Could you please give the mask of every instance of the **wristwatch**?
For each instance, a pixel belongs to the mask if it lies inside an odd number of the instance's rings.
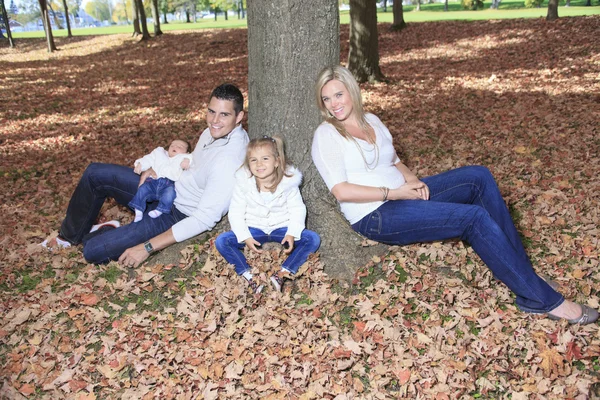
[[[153,252],[155,250],[149,240],[144,243],[144,247],[145,249],[149,254]]]

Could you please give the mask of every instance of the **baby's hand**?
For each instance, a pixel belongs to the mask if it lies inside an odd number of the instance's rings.
[[[135,166],[134,171],[136,174],[140,174],[142,172],[142,168],[140,163],[137,163]]]
[[[180,165],[183,170],[185,170],[189,169],[190,165],[190,160],[187,158],[185,158],[181,163]]]

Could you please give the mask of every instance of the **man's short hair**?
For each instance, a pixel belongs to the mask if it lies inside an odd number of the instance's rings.
[[[232,84],[224,83],[217,87],[213,90],[210,96],[209,101],[214,97],[220,100],[232,101],[233,103],[235,114],[238,115],[243,109],[244,98],[243,95],[238,87]]]

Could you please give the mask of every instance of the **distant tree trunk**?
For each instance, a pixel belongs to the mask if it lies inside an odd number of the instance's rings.
[[[228,18],[228,10],[224,10],[223,13],[224,13],[224,17],[227,22]]]
[[[186,15],[186,23],[191,23],[189,10],[186,9],[185,13]]]
[[[72,38],[71,26],[70,25],[69,15],[68,8],[66,0],[63,0],[63,6],[65,13],[65,17],[68,33],[67,37],[70,38]]]
[[[401,30],[407,26],[407,25],[403,17],[403,9],[402,0],[396,0],[393,4],[393,23],[391,27],[392,30],[397,30],[397,31]]]
[[[376,0],[350,0],[350,37],[348,63],[348,68],[353,74],[358,82],[370,82],[381,81],[384,77],[380,70],[379,62]]]
[[[47,1],[47,6],[58,28],[59,29],[63,29],[62,25],[59,18],[58,17],[52,7],[51,3],[48,3]]]
[[[242,13],[242,18],[243,20],[246,16],[245,17],[246,12],[244,8],[243,0],[240,0],[240,6]]]
[[[570,0],[566,0],[565,8],[566,7],[570,7]]]
[[[417,0],[416,11],[420,11],[421,1],[419,0]]]
[[[387,12],[387,0],[383,0],[383,8],[384,12]]]
[[[591,6],[591,0],[587,0],[585,6]]]
[[[134,29],[132,37],[136,37],[141,34],[139,17],[138,6],[138,2],[135,0],[133,0],[132,3],[133,23],[133,27]]]
[[[214,11],[214,20],[217,21],[218,8],[215,8]]]
[[[144,8],[144,5],[142,0],[133,0],[138,3],[137,4],[138,11],[142,33],[142,37],[141,39],[142,41],[150,39],[150,35],[148,30],[146,16]]]
[[[126,19],[127,24],[128,24],[129,26],[130,22],[128,18],[127,9],[125,0],[123,0],[123,8]]]
[[[160,13],[158,7],[158,0],[152,0],[152,11],[153,19],[154,35],[155,37],[163,34],[160,27]]]
[[[548,5],[548,10],[546,20],[550,21],[555,20],[559,18],[558,13],[558,6],[559,0],[549,0]]]
[[[2,15],[4,22],[6,30],[7,37],[9,41],[9,45],[11,48],[15,48],[15,44],[11,33],[9,21],[9,18],[5,7],[4,0],[0,0],[0,3]]]
[[[165,11],[163,11],[163,24],[168,24],[167,16],[167,12]]]
[[[38,0],[40,7],[41,12],[41,16],[45,31],[47,40],[48,50],[50,53],[57,50],[54,42],[50,20],[46,0]]]
[[[444,10],[445,12],[449,11],[448,4],[448,0],[445,0],[444,3]]]

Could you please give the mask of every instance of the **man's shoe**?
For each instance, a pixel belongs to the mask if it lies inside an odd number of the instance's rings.
[[[116,220],[111,220],[113,221],[110,221],[94,225],[92,227],[90,231],[90,233],[94,232],[106,226],[112,226],[113,228],[117,228],[121,226],[120,222]]]
[[[71,243],[57,236],[58,237],[52,238],[48,238],[43,241],[40,245],[44,248],[50,251],[52,251],[56,248],[68,248],[72,246]]]

